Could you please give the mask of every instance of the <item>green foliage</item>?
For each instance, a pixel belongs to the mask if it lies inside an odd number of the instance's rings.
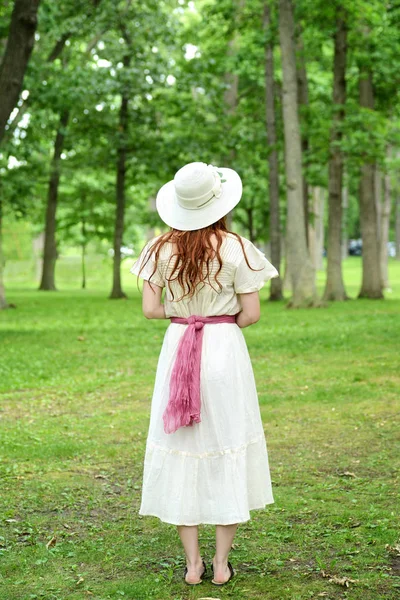
[[[6,210],[32,222],[39,231],[43,226],[51,159],[61,113],[69,111],[61,166],[58,236],[62,244],[76,243],[82,224],[82,202],[86,202],[85,220],[88,239],[112,239],[117,150],[123,142],[127,148],[126,192],[128,213],[125,244],[129,244],[144,226],[161,226],[152,203],[158,189],[185,163],[197,160],[237,169],[244,181],[244,196],[234,214],[235,228],[262,244],[268,240],[269,199],[268,194],[268,153],[265,117],[265,44],[271,40],[275,46],[276,119],[281,177],[282,222],[284,226],[285,201],[280,52],[277,31],[277,3],[271,2],[272,23],[268,32],[263,25],[264,3],[259,0],[240,2],[225,0],[141,2],[76,0],[64,4],[42,1],[36,43],[24,83],[25,89],[0,157],[1,191]],[[326,187],[331,120],[335,107],[332,103],[333,38],[338,13],[346,16],[349,32],[347,75],[348,95],[342,141],[347,177],[355,201],[360,166],[364,160],[375,160],[382,170],[396,171],[386,160],[387,144],[399,147],[399,30],[397,26],[400,9],[381,0],[327,2],[304,0],[295,4],[296,31],[307,72],[309,103],[300,107],[302,133],[310,142],[302,160],[308,184]],[[361,67],[372,70],[375,98],[374,111],[359,108],[359,80]],[[129,94],[128,136],[124,141],[118,128],[121,93]],[[358,211],[351,211],[350,233],[358,228]],[[0,9],[5,24],[12,8],[10,2]],[[0,40],[5,38],[8,28],[2,25]],[[229,93],[237,83],[237,93]]]

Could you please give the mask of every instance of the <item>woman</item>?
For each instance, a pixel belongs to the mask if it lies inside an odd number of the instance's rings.
[[[141,504],[139,514],[156,516],[164,522],[177,525],[186,556],[185,582],[192,585],[200,583],[207,568],[198,548],[198,524],[216,524],[216,549],[211,567],[213,571],[212,583],[223,586],[235,573],[228,557],[238,524],[250,520],[250,510],[263,508],[273,502],[267,450],[252,367],[242,329],[257,322],[260,316],[259,289],[271,278],[279,276],[278,272],[249,240],[227,230],[225,216],[239,203],[242,193],[241,179],[234,170],[196,162],[185,165],[158,193],[156,204],[160,218],[172,229],[148,242],[130,271],[144,279],[143,296],[143,313],[149,319],[172,319],[164,338],[157,369],[145,455]],[[165,286],[165,297],[162,303],[162,291]]]

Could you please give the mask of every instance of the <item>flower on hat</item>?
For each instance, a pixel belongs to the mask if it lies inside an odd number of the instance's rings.
[[[218,172],[217,167],[214,166],[210,164],[206,167],[213,173],[214,177],[214,184],[211,191],[213,192],[214,196],[218,198],[221,196],[222,192],[222,183],[227,180],[222,180],[222,173]]]

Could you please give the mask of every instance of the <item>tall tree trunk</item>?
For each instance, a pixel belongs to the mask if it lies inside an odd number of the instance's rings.
[[[82,286],[81,284],[82,289],[86,289],[86,248],[87,244],[86,225],[86,200],[84,192],[81,198],[81,215],[82,213],[81,221],[81,233],[82,237],[81,250],[81,255],[82,277]]]
[[[380,262],[382,282],[382,289],[389,289],[390,287],[388,271],[388,252],[389,232],[391,208],[391,196],[390,177],[389,173],[385,173],[383,180],[383,202],[381,203],[380,216],[380,233],[379,242]],[[390,156],[390,146],[387,151]]]
[[[0,143],[4,135],[6,125],[10,115],[17,103],[26,70],[34,44],[37,24],[37,13],[40,0],[15,0],[11,20],[7,44],[3,58],[0,67]]]
[[[9,306],[7,302],[5,294],[4,279],[4,259],[3,255],[2,232],[2,199],[0,193],[0,310],[8,308]]]
[[[349,191],[347,185],[345,185],[342,190],[342,242],[341,247],[342,245],[342,251],[341,253],[342,257],[342,261],[348,257],[348,217],[349,195]]]
[[[116,210],[115,221],[114,244],[113,271],[113,285],[110,298],[115,299],[128,297],[122,290],[121,281],[121,249],[123,241],[125,206],[125,185],[128,129],[129,113],[129,99],[128,90],[126,86],[121,95],[121,104],[119,114],[119,138],[117,154],[116,196]],[[128,69],[131,61],[130,55],[125,55],[123,60],[124,68]]]
[[[375,198],[375,192],[374,163],[367,157],[361,167],[361,174],[359,186],[360,217],[360,221],[362,240],[362,283],[359,297],[375,298],[383,298],[382,287],[382,282],[379,257],[379,242],[378,238],[379,234],[377,223],[377,214]],[[360,72],[359,86],[360,98],[360,106],[373,110],[374,106],[372,75],[370,71],[363,69]]]
[[[246,208],[247,220],[249,236],[249,240],[254,243],[255,242],[254,221],[254,210],[252,206],[250,206]]]
[[[298,63],[297,72],[298,92],[299,114],[308,109],[309,101],[308,82],[304,52],[304,48],[300,26],[298,26],[297,43],[297,51]],[[308,235],[309,229],[309,188],[305,171],[303,168],[302,179],[303,190],[304,210],[304,214],[307,246],[309,243]],[[301,131],[301,144],[303,165],[305,165],[307,161],[307,154],[309,149],[308,123],[305,119],[305,125]]]
[[[226,86],[223,96],[224,103],[228,117],[232,117],[236,114],[238,98],[239,76],[235,73],[227,72],[224,76],[224,82]],[[240,33],[236,30],[228,43],[227,57],[233,57],[237,54],[240,40]],[[245,0],[232,0],[235,7],[234,23],[236,23],[245,4]],[[227,163],[233,164],[236,157],[236,149],[232,148],[226,158]],[[228,230],[232,228],[234,211],[233,208],[226,216]]]
[[[337,300],[341,301],[347,299],[342,274],[342,249],[341,245],[342,233],[342,214],[343,157],[340,145],[342,138],[342,127],[344,119],[344,107],[346,99],[346,66],[347,44],[347,27],[345,19],[342,15],[338,15],[336,23],[336,30],[334,38],[333,99],[333,112],[330,141],[329,175],[328,190],[328,233],[327,256],[327,276],[323,300]]]
[[[395,211],[395,242],[396,260],[400,262],[400,190],[397,190],[396,196]]]
[[[55,267],[57,255],[56,238],[56,215],[58,199],[58,193],[60,178],[60,166],[61,154],[63,150],[67,126],[70,114],[69,110],[64,110],[60,116],[59,125],[56,136],[49,183],[46,216],[44,246],[44,250],[41,281],[39,289],[45,291],[56,290],[55,281]]]
[[[309,224],[309,250],[312,262],[317,271],[323,269],[323,255],[324,233],[324,223],[323,219],[324,211],[324,191],[320,186],[311,187],[313,222]]]
[[[307,247],[305,226],[302,172],[301,144],[298,112],[296,62],[294,38],[294,26],[292,5],[290,0],[279,0],[279,27],[283,77],[283,108],[285,151],[285,163],[287,194],[287,229],[286,233],[287,249],[287,266],[293,292],[293,296],[290,304],[294,307],[299,306],[306,302],[316,302],[315,270],[312,264]]]
[[[266,102],[266,125],[267,141],[269,149],[268,159],[269,169],[269,178],[270,226],[271,261],[280,273],[281,251],[280,216],[279,205],[279,171],[275,111],[275,92],[274,69],[273,51],[274,45],[270,36],[265,48],[265,80]],[[274,301],[283,299],[282,288],[282,280],[280,277],[271,279],[269,299]],[[269,0],[266,0],[264,6],[264,27],[268,35],[270,35],[271,25],[271,16]]]

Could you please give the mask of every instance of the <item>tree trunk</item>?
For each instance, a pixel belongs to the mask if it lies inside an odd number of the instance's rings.
[[[323,270],[323,255],[324,233],[324,224],[323,220],[324,210],[324,190],[320,187],[316,186],[311,188],[313,222],[309,224],[309,251],[315,270]]]
[[[3,255],[2,232],[2,199],[0,194],[0,310],[8,308],[9,306],[7,302],[5,294],[4,279],[4,259]]]
[[[340,301],[348,298],[345,291],[342,272],[342,249],[341,245],[342,233],[342,215],[343,157],[340,145],[342,138],[342,127],[344,119],[344,107],[346,99],[346,66],[347,44],[347,29],[346,22],[343,16],[337,16],[336,29],[334,40],[333,114],[331,128],[330,145],[328,196],[328,233],[327,256],[327,276],[323,300]]]
[[[395,214],[395,244],[396,260],[400,262],[400,190],[398,190],[396,195]]]
[[[69,118],[69,110],[64,110],[61,114],[54,146],[54,152],[49,183],[46,215],[45,232],[42,274],[39,290],[50,291],[56,290],[55,281],[55,267],[57,255],[56,238],[56,215],[58,199],[58,192],[60,177],[60,159],[64,144],[67,126]]]
[[[379,248],[376,204],[375,197],[374,163],[367,157],[361,167],[361,174],[359,186],[360,217],[360,221],[362,240],[362,283],[359,297],[365,297],[374,299],[379,298],[383,298],[379,256]],[[360,106],[373,110],[374,106],[372,76],[371,71],[361,70],[359,82],[360,102]]]
[[[349,193],[347,185],[344,185],[342,192],[342,229],[342,261],[348,257],[348,215],[349,197]]]
[[[279,169],[277,145],[276,123],[275,116],[275,92],[274,69],[273,50],[274,46],[271,36],[265,46],[265,79],[266,101],[266,125],[267,141],[269,149],[268,159],[269,167],[269,178],[270,224],[271,261],[280,273],[281,253],[280,216],[279,207]],[[269,300],[274,301],[283,299],[282,288],[282,279],[280,277],[271,279]],[[269,4],[269,0],[266,0],[264,7],[264,27],[267,33],[270,34],[271,26],[271,17]]]
[[[390,224],[391,202],[390,176],[387,172],[383,179],[383,202],[381,203],[380,214],[380,233],[379,242],[380,262],[382,282],[382,289],[390,289],[388,270],[388,253],[389,231]],[[388,155],[390,151],[388,147]]]
[[[81,233],[82,237],[81,250],[81,255],[82,277],[82,286],[81,284],[82,289],[86,289],[86,247],[87,243],[86,226],[86,216],[85,209],[86,211],[85,203],[86,205],[85,199],[85,195],[83,192],[81,200],[81,215],[82,213],[81,222]]]
[[[15,0],[11,20],[7,44],[3,58],[0,67],[0,143],[4,135],[6,125],[10,115],[17,103],[23,82],[24,76],[34,44],[37,24],[37,13],[40,0]]]
[[[114,245],[113,270],[113,286],[110,296],[111,299],[127,298],[126,294],[123,292],[121,284],[121,249],[123,240],[125,205],[125,184],[126,168],[127,146],[129,111],[129,101],[128,90],[125,88],[121,96],[121,103],[119,115],[119,140],[117,154],[116,196],[116,209],[115,222]],[[125,55],[123,61],[126,70],[130,65],[130,55]]]
[[[301,35],[300,25],[298,28],[299,29],[297,37],[297,49],[298,65],[297,72],[298,92],[299,114],[301,114],[301,109],[303,106],[303,110],[307,110],[309,103],[308,81],[304,53],[304,47]],[[306,175],[303,168],[302,179],[303,190],[304,210],[304,215],[307,246],[309,243],[308,235],[309,227],[309,188]],[[301,131],[301,144],[303,165],[306,165],[307,161],[307,154],[309,149],[308,123],[306,120],[305,125]]]
[[[249,236],[249,240],[253,243],[255,242],[254,221],[254,214],[253,216],[254,210],[252,206],[246,208],[247,218]]]
[[[283,109],[285,152],[285,164],[287,195],[287,229],[286,233],[287,249],[287,266],[293,292],[291,306],[296,307],[305,303],[316,301],[315,270],[312,265],[307,247],[305,225],[302,174],[301,145],[298,110],[296,64],[294,37],[294,27],[292,5],[290,0],[280,0],[279,28],[283,79]]]
[[[236,112],[238,99],[239,77],[236,73],[227,72],[224,76],[224,82],[227,87],[226,88],[223,95],[223,101],[226,108],[226,114],[229,116],[234,116]],[[237,55],[240,41],[240,33],[236,30],[228,43],[227,55],[229,58]],[[245,4],[245,0],[232,0],[235,7],[234,23],[236,24]],[[236,149],[232,148],[225,159],[228,164],[233,164],[236,157]],[[227,226],[228,230],[232,229],[234,212],[235,208],[226,215]]]

